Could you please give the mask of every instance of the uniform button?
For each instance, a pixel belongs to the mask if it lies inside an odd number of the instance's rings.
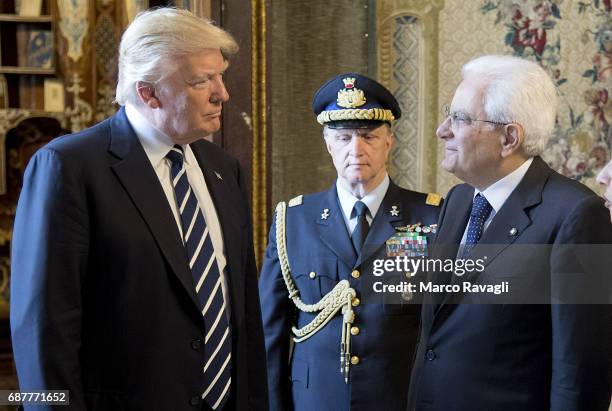
[[[200,338],[198,338],[191,341],[191,348],[194,350],[198,351],[201,349],[202,341]]]
[[[427,360],[432,361],[436,358],[436,354],[435,353],[432,349],[428,349],[426,353],[426,356]]]
[[[360,276],[360,272],[357,270],[353,270],[351,274],[352,277],[355,278],[359,278]]]
[[[360,362],[360,358],[357,356],[352,356],[350,360],[350,363],[353,365],[358,365]]]
[[[354,298],[353,298],[351,302],[352,306],[354,306],[355,307],[360,305],[360,299],[356,297]]]
[[[194,396],[189,400],[190,405],[195,406],[200,405],[201,400],[200,397],[201,396]]]
[[[355,326],[351,327],[350,331],[351,335],[355,336],[359,334],[360,332],[360,331],[359,327]]]
[[[313,271],[309,273],[309,277],[312,279],[314,279],[316,277],[316,273]]]

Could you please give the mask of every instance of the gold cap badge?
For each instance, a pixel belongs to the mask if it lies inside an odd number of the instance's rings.
[[[345,88],[339,90],[337,97],[337,105],[344,108],[354,108],[362,106],[366,103],[366,99],[363,90],[359,89],[355,87],[355,83],[356,79],[353,77],[342,78]]]

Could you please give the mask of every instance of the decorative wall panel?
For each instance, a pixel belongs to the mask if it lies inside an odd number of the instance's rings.
[[[407,188],[420,186],[420,176],[418,164],[419,149],[418,130],[418,102],[422,97],[419,93],[419,71],[424,68],[420,67],[419,56],[419,44],[421,37],[421,25],[417,18],[412,16],[400,16],[395,18],[396,28],[393,37],[393,48],[396,56],[393,66],[393,80],[396,86],[393,92],[399,103],[402,111],[402,116],[397,122],[394,129],[395,144],[390,161],[390,172],[397,184]]]
[[[438,119],[438,81],[436,69],[438,65],[438,14],[445,1],[403,0],[384,0],[377,2],[376,16],[377,38],[377,63],[379,80],[391,90],[398,100],[402,109],[402,117],[396,122],[394,129],[396,143],[390,159],[389,169],[392,179],[405,188],[423,191],[434,191],[436,187],[436,176],[438,172],[436,161],[437,142],[435,136],[435,130]]]

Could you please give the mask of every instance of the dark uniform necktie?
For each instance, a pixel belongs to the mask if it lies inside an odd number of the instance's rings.
[[[184,154],[181,146],[175,145],[166,156],[171,162],[171,175],[181,219],[184,243],[195,286],[196,292],[204,320],[206,333],[204,343],[206,363],[203,367],[204,387],[202,398],[212,409],[222,408],[229,394],[231,382],[231,341],[220,275],[209,230],[194,193],[189,183],[184,165]]]
[[[366,216],[368,209],[366,205],[362,201],[357,201],[354,205],[352,215],[352,219],[356,214],[357,218],[357,223],[355,227],[351,236],[351,239],[356,252],[359,255],[363,246],[366,237],[369,230],[369,225]]]
[[[485,197],[479,193],[474,197],[470,217],[466,239],[461,257],[462,258],[468,258],[472,250],[481,238],[483,231],[485,222],[489,216],[492,210],[492,207]]]

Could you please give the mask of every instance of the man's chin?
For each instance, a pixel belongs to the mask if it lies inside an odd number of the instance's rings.
[[[451,160],[445,157],[442,161],[441,163],[441,167],[446,171],[453,174],[455,167],[454,161]]]

